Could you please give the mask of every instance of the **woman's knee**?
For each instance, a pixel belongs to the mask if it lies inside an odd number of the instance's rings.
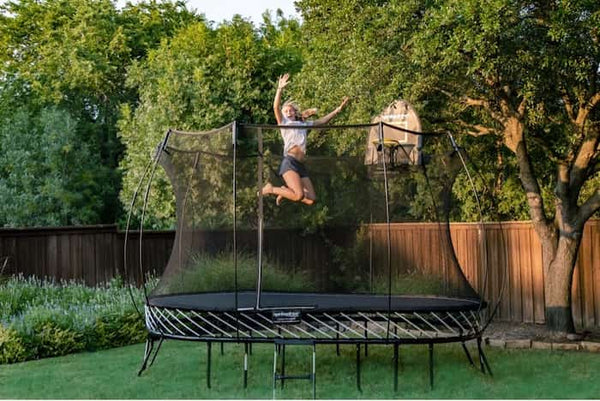
[[[289,199],[292,201],[297,201],[295,202],[301,201],[304,199],[304,195],[302,192],[296,191],[292,191],[293,193],[291,194]]]

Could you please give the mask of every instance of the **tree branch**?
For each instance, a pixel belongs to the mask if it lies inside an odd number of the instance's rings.
[[[493,119],[501,123],[502,123],[504,119],[501,114],[494,111],[490,105],[489,101],[482,99],[476,99],[466,96],[465,95],[463,102],[466,105],[470,107],[479,107],[484,109],[490,113]]]
[[[477,137],[494,134],[496,131],[492,128],[484,126],[480,124],[472,124],[468,123],[463,120],[458,120],[459,125],[460,125],[466,129],[468,134],[472,136]]]
[[[569,119],[574,122],[576,119],[575,114],[574,116],[573,106],[568,95],[567,95],[565,91],[563,91],[562,99],[564,103],[566,112]]]
[[[577,216],[577,220],[583,226],[588,219],[595,213],[600,209],[600,191],[598,188],[593,195],[589,198],[587,200],[584,204],[580,206]]]
[[[517,112],[519,116],[519,117],[523,118],[525,114],[526,105],[527,103],[525,98],[524,97],[517,108]]]
[[[572,164],[570,167],[570,173],[571,189],[578,192],[583,184],[588,177],[590,172],[589,169],[590,165],[595,162],[599,148],[600,142],[600,129],[596,129],[594,130],[590,129],[591,132],[585,137],[583,143],[580,145],[576,155]]]
[[[537,232],[543,238],[550,238],[553,234],[553,229],[545,214],[543,197],[531,163],[530,156],[524,140],[522,131],[524,128],[522,122],[515,121],[505,129],[504,135],[505,140],[516,141],[508,147],[515,153],[519,167],[519,177],[526,194],[529,207],[530,216]],[[511,131],[520,131],[518,132],[509,132]]]

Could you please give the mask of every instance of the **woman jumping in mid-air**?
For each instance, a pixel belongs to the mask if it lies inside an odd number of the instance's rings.
[[[344,97],[341,104],[330,113],[314,121],[306,121],[304,120],[315,113],[316,109],[308,109],[303,114],[293,102],[285,102],[281,108],[281,97],[283,89],[289,82],[289,73],[279,77],[277,90],[273,106],[275,115],[278,125],[287,125],[294,126],[294,128],[282,128],[281,133],[284,143],[284,157],[280,165],[278,173],[284,180],[285,185],[281,187],[274,187],[271,183],[267,183],[262,190],[262,195],[277,195],[277,205],[284,199],[296,202],[301,202],[308,205],[312,205],[316,199],[314,188],[303,163],[305,159],[308,129],[306,127],[326,124],[344,108],[348,101],[348,97]]]

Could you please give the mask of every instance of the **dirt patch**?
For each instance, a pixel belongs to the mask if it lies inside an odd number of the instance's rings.
[[[526,339],[534,341],[555,342],[585,341],[600,342],[600,329],[588,330],[579,330],[575,336],[567,335],[549,330],[545,325],[524,323],[496,322],[492,322],[483,333],[483,337],[496,340],[517,340]]]

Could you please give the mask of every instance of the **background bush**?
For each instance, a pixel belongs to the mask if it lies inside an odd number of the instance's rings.
[[[0,285],[0,364],[11,363],[40,358],[63,355],[86,350],[90,351],[126,345],[143,341],[146,335],[144,321],[135,308],[129,291],[120,279],[115,279],[106,285],[92,288],[78,282],[59,282],[14,276]],[[131,293],[136,304],[143,304],[143,292],[139,289],[132,289]]]

